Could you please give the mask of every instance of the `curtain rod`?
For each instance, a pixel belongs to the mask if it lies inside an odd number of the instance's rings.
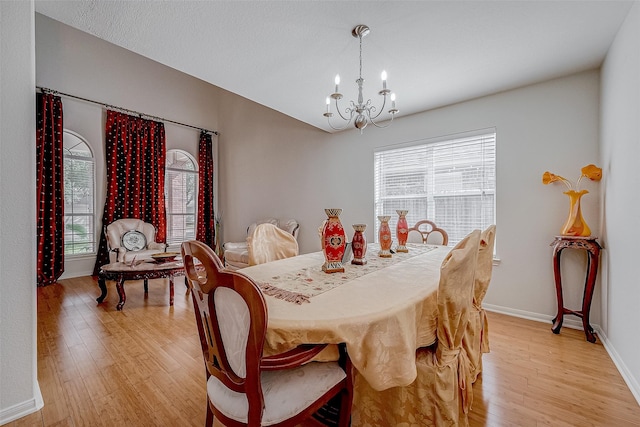
[[[59,95],[76,99],[100,105],[106,108],[114,109],[134,115],[138,115],[138,116],[174,124],[199,130],[206,133],[210,133],[216,135],[216,136],[220,134],[214,130],[208,130],[203,128],[175,121],[164,118],[142,113],[136,111],[121,107],[111,105],[101,102],[57,91],[52,89],[36,86],[36,88],[41,90],[44,93],[49,93],[55,95]]]

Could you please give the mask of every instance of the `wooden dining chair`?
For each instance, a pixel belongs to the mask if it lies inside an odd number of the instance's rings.
[[[354,402],[353,421],[354,425],[389,426],[410,425],[439,426],[468,426],[468,413],[472,398],[472,385],[469,369],[469,361],[461,345],[472,305],[474,280],[481,231],[475,230],[456,245],[445,258],[441,265],[437,299],[438,310],[437,333],[437,340],[434,345],[416,350],[416,362],[417,376],[414,382],[404,387],[395,387],[380,391],[375,391],[357,371],[354,377]]]
[[[189,241],[182,244],[182,256],[191,292],[206,370],[207,384],[207,405],[206,426],[212,426],[214,417],[220,420],[226,427],[249,426],[295,426],[311,416],[334,396],[341,397],[339,426],[349,426],[352,397],[351,364],[347,357],[344,370],[337,362],[310,362],[327,345],[304,345],[284,353],[266,357],[263,353],[268,318],[267,307],[261,291],[253,280],[239,272],[224,269],[222,263],[212,249],[202,242]]]
[[[471,308],[469,322],[466,329],[462,344],[463,348],[467,353],[471,367],[471,375],[474,382],[482,370],[482,354],[490,351],[488,335],[489,331],[488,319],[485,311],[482,306],[482,302],[487,292],[492,275],[493,259],[495,241],[496,225],[491,225],[481,233],[476,271],[474,281],[474,293],[472,309]]]
[[[408,229],[408,235],[407,242],[411,243],[436,244],[446,246],[448,243],[448,235],[446,231],[436,225],[433,221],[427,220],[422,220],[417,222],[414,226]]]
[[[299,254],[299,247],[297,241],[293,235],[285,231],[270,223],[264,223],[258,225],[247,239],[249,264],[250,266],[295,256]]]

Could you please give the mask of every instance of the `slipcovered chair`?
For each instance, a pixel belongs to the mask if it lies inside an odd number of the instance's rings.
[[[438,315],[436,343],[430,347],[420,348],[416,351],[417,378],[414,382],[404,387],[395,387],[381,391],[374,390],[356,370],[354,377],[354,400],[352,426],[389,426],[412,425],[445,427],[446,426],[468,426],[468,413],[472,399],[472,382],[469,370],[469,361],[462,347],[462,341],[472,307],[474,280],[481,231],[475,230],[456,245],[445,258],[442,263],[437,299]]]
[[[240,272],[226,269],[212,249],[202,242],[190,241],[182,243],[182,255],[194,306],[194,310],[206,369],[207,409],[205,426],[213,426],[214,416],[227,427],[248,426],[297,426],[310,417],[331,399],[339,395],[340,402],[339,427],[349,427],[352,398],[352,366],[345,352],[343,366],[337,362],[311,362],[327,345],[303,345],[283,353],[266,357],[263,352],[268,321],[267,306],[262,292],[254,281]]]
[[[249,266],[249,256],[247,240],[240,242],[228,242],[224,244],[224,252],[225,266],[229,269],[235,270]],[[266,218],[252,223],[247,229],[247,239],[253,232],[258,225],[265,223],[272,224],[292,235],[297,240],[299,225],[295,219],[280,220],[276,218]]]
[[[247,240],[248,247],[249,265],[256,265],[268,262],[291,257],[298,255],[299,251],[298,243],[293,235],[269,223],[265,223],[257,226]]]
[[[135,260],[151,259],[151,255],[160,252],[165,252],[167,247],[166,243],[155,242],[156,232],[155,226],[136,218],[126,218],[117,220],[106,226],[105,231],[110,258],[110,263],[119,262],[131,263],[135,256]]]
[[[496,226],[492,225],[481,233],[476,271],[474,282],[474,291],[473,304],[470,313],[470,318],[463,339],[462,345],[467,354],[471,367],[471,376],[474,382],[482,370],[482,354],[490,351],[489,345],[488,332],[489,328],[486,313],[482,306],[482,302],[487,292],[492,273]]]
[[[407,242],[412,243],[434,244],[447,246],[448,242],[448,233],[443,229],[438,227],[433,221],[427,220],[422,220],[417,222],[414,226],[408,229],[408,235]]]

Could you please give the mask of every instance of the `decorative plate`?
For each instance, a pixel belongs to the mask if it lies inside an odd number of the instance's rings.
[[[122,237],[122,246],[129,251],[137,251],[141,250],[145,248],[147,244],[146,240],[146,236],[141,232],[136,230],[132,230],[125,233]]]

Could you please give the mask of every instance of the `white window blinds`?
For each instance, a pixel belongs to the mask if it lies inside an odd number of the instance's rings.
[[[449,245],[454,245],[474,229],[483,229],[495,222],[495,182],[496,134],[494,128],[478,133],[461,135],[434,141],[422,141],[414,145],[378,151],[374,155],[375,215],[391,215],[390,226],[394,235],[398,216],[395,210],[402,209],[408,210],[407,221],[410,226],[423,219],[432,220],[440,227],[446,230],[449,236]],[[376,222],[375,236],[377,240],[379,222]]]
[[[95,162],[88,144],[85,140],[78,135],[65,129],[63,135],[63,147],[64,211],[64,255],[81,255],[92,254],[96,253],[94,217],[95,191],[95,172],[94,168]]]
[[[165,186],[165,194],[167,221],[167,243],[171,245],[180,244],[184,241],[195,239],[196,232],[195,228],[197,201],[197,189],[198,173],[196,161],[187,153],[181,150],[168,150],[166,155]]]

